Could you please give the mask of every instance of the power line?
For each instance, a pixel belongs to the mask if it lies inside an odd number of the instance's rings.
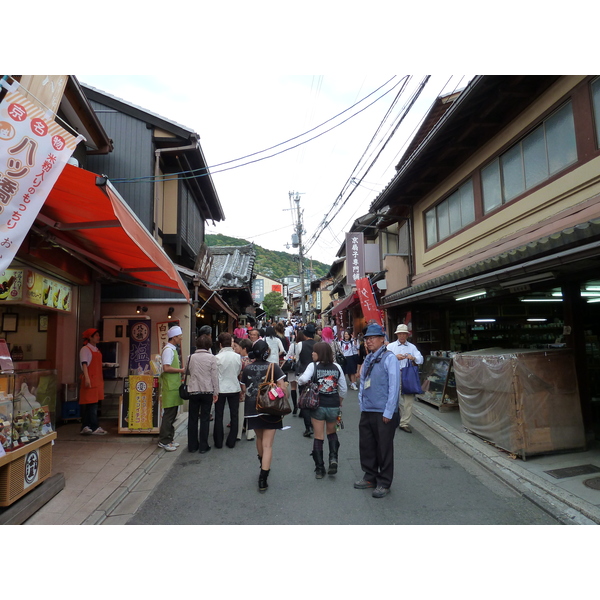
[[[313,128],[305,132],[280,143],[260,151],[255,152],[248,155],[221,163],[206,167],[170,174],[166,177],[157,178],[161,181],[182,180],[210,175],[241,167],[273,157],[303,145],[313,140],[318,138],[342,125],[352,118],[360,114],[394,90],[400,83],[395,83],[392,87],[366,106],[351,115],[339,123],[312,137],[298,144],[291,146],[273,154],[230,167],[213,171],[211,169],[243,160],[264,153],[309,134],[351,110],[366,100],[384,87],[393,80],[396,76],[394,76],[378,88],[348,108]],[[112,183],[119,182],[123,183],[128,182],[148,181],[149,183],[158,179],[153,175],[143,177],[114,179]]]
[[[426,76],[417,89],[408,103],[403,109],[403,111],[397,123],[392,132],[388,137],[384,144],[359,181],[351,191],[331,219],[327,220],[329,215],[341,198],[341,194],[336,200],[328,213],[313,235],[307,243],[306,250],[309,251],[322,233],[327,225],[331,223],[339,213],[367,174],[373,166],[405,118],[420,95],[429,80],[430,76]]]

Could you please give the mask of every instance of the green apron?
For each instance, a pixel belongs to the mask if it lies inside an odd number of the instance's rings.
[[[179,394],[179,388],[182,382],[181,375],[180,373],[167,373],[163,371],[160,377],[162,400],[162,407],[167,408],[182,405],[183,401]],[[175,349],[173,361],[171,366],[176,369],[180,368],[179,356],[177,351]]]

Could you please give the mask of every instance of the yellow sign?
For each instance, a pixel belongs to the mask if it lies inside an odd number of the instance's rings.
[[[129,377],[129,399],[128,428],[133,430],[138,429],[152,429],[153,425],[152,416],[152,395],[153,377],[150,375],[137,375]]]
[[[5,302],[23,302],[34,305],[67,312],[71,312],[71,286],[51,279],[31,269],[7,269],[0,273],[0,303]]]

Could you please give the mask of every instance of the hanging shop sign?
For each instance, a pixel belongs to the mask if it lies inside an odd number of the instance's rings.
[[[72,307],[72,289],[70,285],[52,279],[43,274],[31,269],[6,269],[0,273],[0,304],[13,302],[41,307],[63,312],[70,312]]]
[[[355,284],[357,280],[365,276],[364,253],[364,236],[362,232],[353,232],[351,233],[346,233],[346,266],[347,280],[348,284]]]
[[[373,321],[383,327],[382,311],[378,306],[370,281],[368,277],[364,277],[356,280],[357,293],[359,297],[362,310],[365,321],[368,323]]]
[[[130,334],[129,369],[129,373],[137,375],[149,374],[151,371],[150,360],[151,362],[151,336],[150,321],[146,320],[129,320],[128,327]]]
[[[16,83],[10,85],[2,80],[0,84],[9,90],[0,105],[0,271],[7,269],[30,229],[43,204],[77,145],[83,136],[74,137],[56,123],[53,119],[53,115],[20,93]]]

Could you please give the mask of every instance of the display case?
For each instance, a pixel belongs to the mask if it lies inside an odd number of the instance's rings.
[[[52,471],[52,443],[56,437],[55,428],[57,375],[55,370],[34,370],[30,371],[0,371],[0,507],[8,506],[36,487],[50,476]]]
[[[423,365],[420,372],[421,386],[423,390],[423,394],[417,394],[416,399],[432,405],[436,407],[442,412],[457,410],[459,408],[454,374],[452,362],[452,358],[445,356],[430,355],[425,357]]]
[[[0,440],[3,450],[7,453],[12,452],[49,435],[55,430],[56,414],[56,404],[57,374],[55,370],[34,370],[30,371],[0,371]]]

